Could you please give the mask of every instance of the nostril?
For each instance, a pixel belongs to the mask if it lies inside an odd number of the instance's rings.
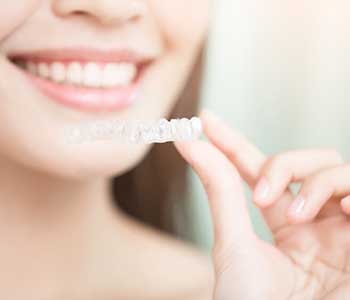
[[[131,17],[130,15],[129,22],[135,23],[141,20],[142,19],[142,15],[132,15]]]
[[[82,16],[87,15],[87,12],[86,12],[82,10],[78,10],[73,13],[76,15],[81,15]]]

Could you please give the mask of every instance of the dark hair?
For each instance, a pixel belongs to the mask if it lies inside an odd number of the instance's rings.
[[[179,232],[175,219],[175,213],[181,217],[181,226],[188,229],[188,212],[185,203],[188,185],[188,178],[187,165],[177,152],[172,143],[155,144],[148,154],[139,165],[130,171],[118,177],[112,179],[112,193],[119,208],[131,216],[155,228],[174,234],[181,235],[183,239],[187,239],[186,232]],[[200,53],[181,95],[169,117],[173,118],[190,117],[198,113],[198,109],[200,94],[200,87],[202,79],[202,73],[205,51],[201,49]]]

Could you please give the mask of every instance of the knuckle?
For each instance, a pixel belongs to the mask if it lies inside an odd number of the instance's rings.
[[[314,174],[305,181],[303,189],[307,194],[316,193],[320,194],[320,191],[330,197],[334,195],[340,196],[347,193],[349,184],[350,184],[350,179],[347,180],[348,183],[344,182],[346,179],[345,178],[350,178],[350,164],[343,164],[329,168],[324,169],[319,172]]]
[[[278,167],[284,164],[285,160],[285,157],[286,155],[282,153],[278,154],[277,154],[271,157],[270,163],[272,167],[273,166]]]
[[[268,176],[270,176],[275,173],[285,173],[289,172],[289,165],[288,167],[289,159],[289,154],[285,153],[280,153],[282,154],[278,154],[274,155],[267,160],[264,170],[264,173]]]
[[[306,179],[305,181],[305,185],[310,186],[310,187],[316,185],[322,184],[324,181],[325,176],[326,178],[326,173],[328,173],[328,170],[326,171],[323,170],[313,174]]]
[[[333,186],[332,180],[329,180],[330,176],[332,176],[332,172],[331,169],[326,169],[312,175],[305,180],[304,185],[304,190],[308,190],[309,193],[313,193],[314,191],[319,189],[320,187],[324,190],[330,190],[334,187]]]

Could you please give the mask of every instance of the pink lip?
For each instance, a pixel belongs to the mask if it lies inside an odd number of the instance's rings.
[[[131,62],[139,65],[139,72],[134,82],[131,85],[112,88],[95,88],[75,86],[68,84],[61,84],[33,75],[27,71],[20,69],[29,81],[45,95],[59,103],[69,107],[85,111],[117,111],[125,109],[133,105],[139,96],[139,88],[151,59],[128,51],[119,51],[115,52],[84,49],[73,49],[41,51],[30,53],[17,54],[9,57],[15,60],[20,59],[35,61],[47,61],[45,62],[57,61],[65,63],[72,61],[84,62],[91,61],[103,64],[109,62]]]
[[[110,62],[129,62],[137,64],[143,64],[148,62],[154,59],[154,56],[143,54],[133,51],[125,49],[113,50],[106,50],[94,49],[83,47],[77,48],[66,48],[58,49],[40,50],[24,52],[15,52],[10,54],[9,58],[14,60],[19,58],[24,59],[29,59],[33,61],[57,61],[64,62],[77,61],[82,62],[91,61],[103,63]]]

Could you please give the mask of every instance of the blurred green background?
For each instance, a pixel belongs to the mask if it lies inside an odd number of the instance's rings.
[[[333,0],[320,1],[266,0],[220,0],[215,2],[209,44],[206,75],[203,87],[203,106],[211,109],[230,122],[232,126],[240,130],[268,155],[291,149],[317,147],[337,148],[347,160],[350,143],[349,133],[350,59],[350,21],[348,14],[350,7],[349,1]],[[209,209],[203,189],[197,177],[192,172],[192,181],[193,187],[189,203],[193,218],[194,238],[203,249],[210,250],[213,239]],[[250,205],[256,232],[265,239],[272,239],[258,211]],[[250,194],[247,189],[248,199]]]

